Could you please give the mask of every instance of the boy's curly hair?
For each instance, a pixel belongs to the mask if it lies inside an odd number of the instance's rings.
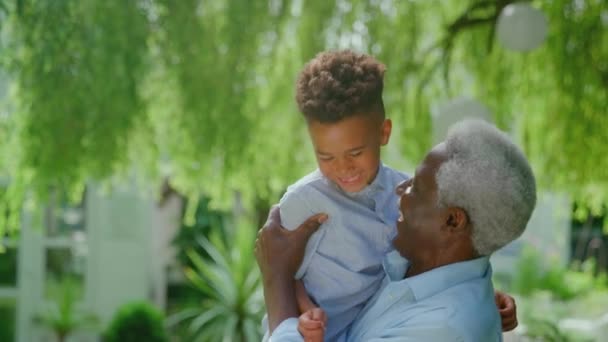
[[[296,100],[301,113],[309,120],[313,120],[325,123],[333,123],[354,115],[365,114],[385,115],[382,97],[385,66],[369,55],[359,54],[349,50],[321,52],[306,65],[299,75],[296,85]]]

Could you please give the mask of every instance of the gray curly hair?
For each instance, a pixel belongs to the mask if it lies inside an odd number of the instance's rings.
[[[443,207],[459,207],[466,211],[472,226],[472,243],[478,254],[487,256],[519,237],[523,232],[536,204],[536,190],[535,177],[527,160],[522,151],[502,132],[492,125],[480,120],[465,120],[452,126],[444,142],[449,158],[442,164],[437,172],[436,178],[439,205]]]

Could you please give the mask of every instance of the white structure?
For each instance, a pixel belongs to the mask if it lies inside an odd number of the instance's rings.
[[[75,229],[50,228],[33,215],[26,215],[21,228],[21,236],[19,244],[18,286],[11,292],[17,301],[17,321],[16,342],[53,341],[50,330],[32,321],[44,306],[52,304],[46,289],[53,257],[59,253],[69,266],[66,272],[82,280],[83,295],[79,300],[78,308],[97,317],[99,321],[98,328],[103,330],[120,305],[137,300],[151,300],[162,310],[165,304],[166,286],[165,266],[172,255],[168,245],[180,225],[181,202],[171,197],[161,209],[153,199],[143,197],[131,187],[116,188],[109,195],[103,195],[95,187],[88,187],[86,196],[82,227]],[[75,333],[67,341],[97,341],[96,333],[89,331]],[[72,210],[65,213],[67,220],[78,221],[78,213]]]

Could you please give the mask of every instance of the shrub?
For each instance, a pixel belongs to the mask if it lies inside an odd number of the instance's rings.
[[[116,313],[108,327],[104,335],[104,342],[137,342],[141,341],[152,342],[168,342],[168,337],[163,325],[163,314],[156,308],[152,305],[146,302],[134,302],[122,306]]]

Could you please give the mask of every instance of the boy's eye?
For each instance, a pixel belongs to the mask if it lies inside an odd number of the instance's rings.
[[[362,151],[354,151],[356,152],[352,152],[351,151],[350,156],[354,157],[358,156],[362,154]]]
[[[324,161],[330,161],[334,158],[333,157],[325,156],[321,156],[320,155],[319,160]]]

